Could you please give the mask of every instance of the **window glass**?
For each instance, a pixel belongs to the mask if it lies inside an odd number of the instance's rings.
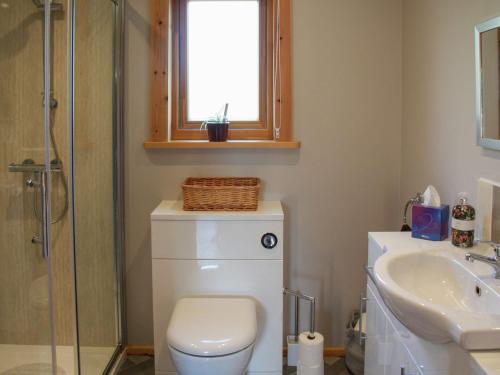
[[[188,121],[204,121],[222,111],[225,103],[229,103],[229,109],[228,116],[230,121],[259,121],[259,0],[189,0],[187,14],[187,107]]]

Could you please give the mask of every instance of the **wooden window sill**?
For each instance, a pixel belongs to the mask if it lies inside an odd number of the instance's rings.
[[[185,140],[181,141],[144,141],[144,149],[296,149],[300,148],[300,141],[280,141],[250,140],[236,140],[224,142],[210,142],[203,140],[199,141],[197,140]]]

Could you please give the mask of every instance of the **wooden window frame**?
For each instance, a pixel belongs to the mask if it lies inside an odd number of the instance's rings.
[[[186,122],[186,80],[187,71],[186,60],[186,14],[187,0],[151,0],[151,76],[151,111],[150,140],[144,143],[146,148],[169,148],[169,143],[176,143],[178,148],[180,142],[193,142],[193,148],[207,138],[206,131],[200,131],[200,122]],[[258,147],[261,140],[267,149],[274,142],[288,142],[288,147],[281,143],[280,148],[297,148],[300,144],[292,139],[292,125],[291,8],[291,0],[261,0],[260,10],[261,20],[260,31],[261,35],[260,52],[260,83],[259,122],[231,122],[229,139],[233,142],[231,147],[235,147],[240,141],[250,141]],[[274,94],[274,68],[276,56],[276,21],[279,8],[280,30],[279,80]],[[273,121],[275,117],[280,127],[280,137],[276,137]],[[273,112],[273,105],[276,112],[276,117]],[[247,143],[244,147],[249,148]]]

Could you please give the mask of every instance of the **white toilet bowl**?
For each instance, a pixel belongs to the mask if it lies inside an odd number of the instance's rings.
[[[241,375],[245,373],[251,358],[256,338],[257,329],[256,308],[255,302],[248,298],[183,298],[177,302],[172,315],[167,332],[167,340],[171,357],[177,371],[181,375]]]

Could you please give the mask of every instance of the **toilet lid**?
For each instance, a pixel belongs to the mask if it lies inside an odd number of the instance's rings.
[[[256,309],[255,302],[248,298],[183,298],[176,303],[167,332],[167,340],[169,345],[175,349],[190,355],[203,356],[220,356],[235,353],[249,346],[255,341],[257,328]]]

